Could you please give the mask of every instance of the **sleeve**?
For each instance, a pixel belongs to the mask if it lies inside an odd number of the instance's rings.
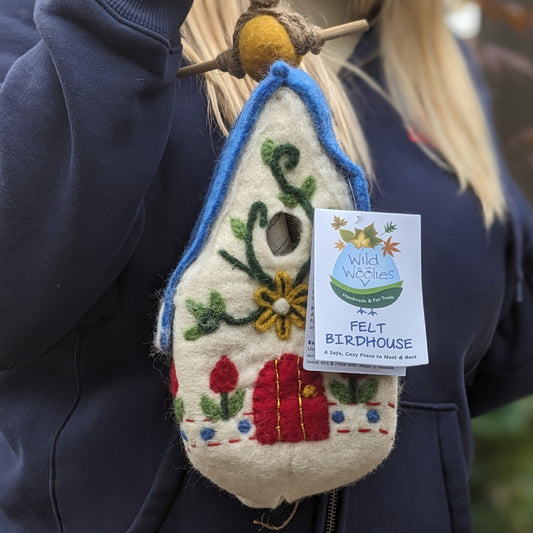
[[[479,366],[473,380],[468,389],[469,403],[472,416],[478,416],[529,394],[533,393],[533,214],[527,200],[510,179],[507,185],[509,208],[509,224],[511,237],[508,248],[507,259],[507,281],[506,296],[502,313],[489,349]]]
[[[179,28],[193,0],[36,0],[34,15],[35,26],[30,33],[15,23],[23,1],[9,0],[0,4],[0,35],[14,34],[12,50],[4,37],[0,41],[5,49],[0,52],[0,72],[4,75],[0,93],[0,371],[37,357],[69,331],[119,274],[140,239],[143,223],[143,197],[155,173],[167,142],[175,94],[175,78],[181,56]],[[27,47],[20,41],[28,34]],[[14,59],[15,49],[23,54]]]

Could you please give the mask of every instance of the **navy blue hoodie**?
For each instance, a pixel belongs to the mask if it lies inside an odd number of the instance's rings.
[[[262,511],[248,509],[188,467],[172,420],[167,378],[168,362],[150,355],[159,291],[180,257],[199,211],[222,139],[208,128],[206,102],[199,78],[174,79],[182,58],[178,32],[191,0],[36,0],[12,0],[0,0],[0,385],[0,532],[48,533],[254,532]],[[469,531],[468,470],[472,452],[469,418],[533,391],[533,327],[532,215],[523,197],[501,168],[510,210],[508,219],[485,230],[478,201],[470,190],[460,194],[455,177],[434,164],[408,136],[395,112],[377,94],[346,72],[344,83],[357,109],[374,159],[378,184],[372,195],[373,210],[422,214],[423,281],[430,366],[411,369],[403,382],[397,440],[392,456],[373,474],[340,493],[332,515],[332,499],[325,494],[304,500],[285,532],[445,533]],[[379,56],[366,64],[367,73],[383,84]],[[292,508],[285,506],[269,514],[271,523],[282,523]],[[373,48],[370,34],[356,50],[354,61]],[[333,516],[336,528],[326,529]]]

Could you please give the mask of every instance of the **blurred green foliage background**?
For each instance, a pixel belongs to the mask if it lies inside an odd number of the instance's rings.
[[[471,493],[474,533],[533,533],[533,397],[530,397],[473,420],[475,440],[475,455],[471,479]]]

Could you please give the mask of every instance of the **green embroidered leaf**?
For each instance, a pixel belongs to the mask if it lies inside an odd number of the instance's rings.
[[[178,397],[174,398],[173,407],[174,414],[176,421],[181,422],[183,419],[185,410],[184,407],[183,399]]]
[[[297,206],[298,202],[296,198],[291,194],[286,193],[288,194],[280,194],[278,197],[283,203],[286,207],[293,208]]]
[[[247,232],[246,226],[244,222],[241,220],[237,218],[231,218],[230,221],[230,225],[233,233],[236,238],[243,240],[246,238]]]
[[[189,299],[188,298],[185,302],[186,309],[198,320],[204,314],[206,310],[208,310],[206,306],[202,304],[198,303],[193,300]]]
[[[210,294],[209,301],[209,306],[211,310],[219,314],[225,313],[226,309],[226,303],[221,294],[217,291],[212,290]]]
[[[203,395],[200,402],[200,406],[203,412],[206,417],[211,419],[211,421],[216,422],[222,418],[222,412],[221,408],[214,400],[207,396]]]
[[[394,232],[397,228],[397,226],[391,222],[390,222],[386,224],[384,230],[386,233],[390,233]]]
[[[347,404],[351,403],[350,400],[349,388],[345,385],[337,381],[330,381],[330,389],[332,394],[339,402],[343,404]]]
[[[354,404],[352,403],[357,403],[357,399],[358,383],[355,375],[350,375],[348,378],[349,403]]]
[[[342,229],[340,229],[340,235],[342,239],[346,242],[350,242],[356,238],[356,235],[352,232],[348,230]]]
[[[198,329],[204,334],[208,334],[212,333],[217,330],[220,326],[220,318],[218,313],[214,310],[206,309],[198,319],[197,324]]]
[[[203,336],[203,335],[202,331],[197,327],[199,326],[194,326],[185,331],[183,335],[185,340],[192,341],[194,341],[198,339]]]
[[[265,164],[270,166],[275,148],[276,148],[274,141],[268,138],[263,143],[261,147],[261,155],[262,159]]]
[[[194,341],[204,335],[209,334],[217,330],[220,326],[221,315],[225,312],[226,305],[221,295],[216,291],[211,291],[209,302],[210,308],[193,300],[187,299],[185,303],[186,308],[193,315],[196,320],[197,324],[184,332],[184,336],[185,340]]]
[[[317,188],[317,183],[316,179],[312,176],[308,176],[304,181],[301,188],[302,193],[304,194],[307,199],[311,199]]]
[[[356,402],[360,403],[364,403],[368,402],[372,400],[376,394],[378,389],[379,381],[377,377],[371,377],[359,384],[356,394]]]
[[[230,417],[234,417],[240,412],[243,407],[245,396],[245,389],[239,389],[228,399],[228,409]]]

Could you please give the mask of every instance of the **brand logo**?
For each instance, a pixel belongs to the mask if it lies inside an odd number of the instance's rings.
[[[335,294],[344,301],[360,308],[359,313],[367,313],[363,309],[369,309],[368,314],[376,314],[375,309],[392,305],[401,295],[403,282],[400,277],[394,258],[395,254],[400,253],[399,242],[393,242],[393,234],[397,227],[391,223],[386,224],[382,233],[378,233],[373,222],[364,228],[355,227],[353,231],[346,229],[347,221],[336,216],[331,224],[334,229],[339,231],[340,238],[334,245],[340,252],[330,277],[331,287]]]

